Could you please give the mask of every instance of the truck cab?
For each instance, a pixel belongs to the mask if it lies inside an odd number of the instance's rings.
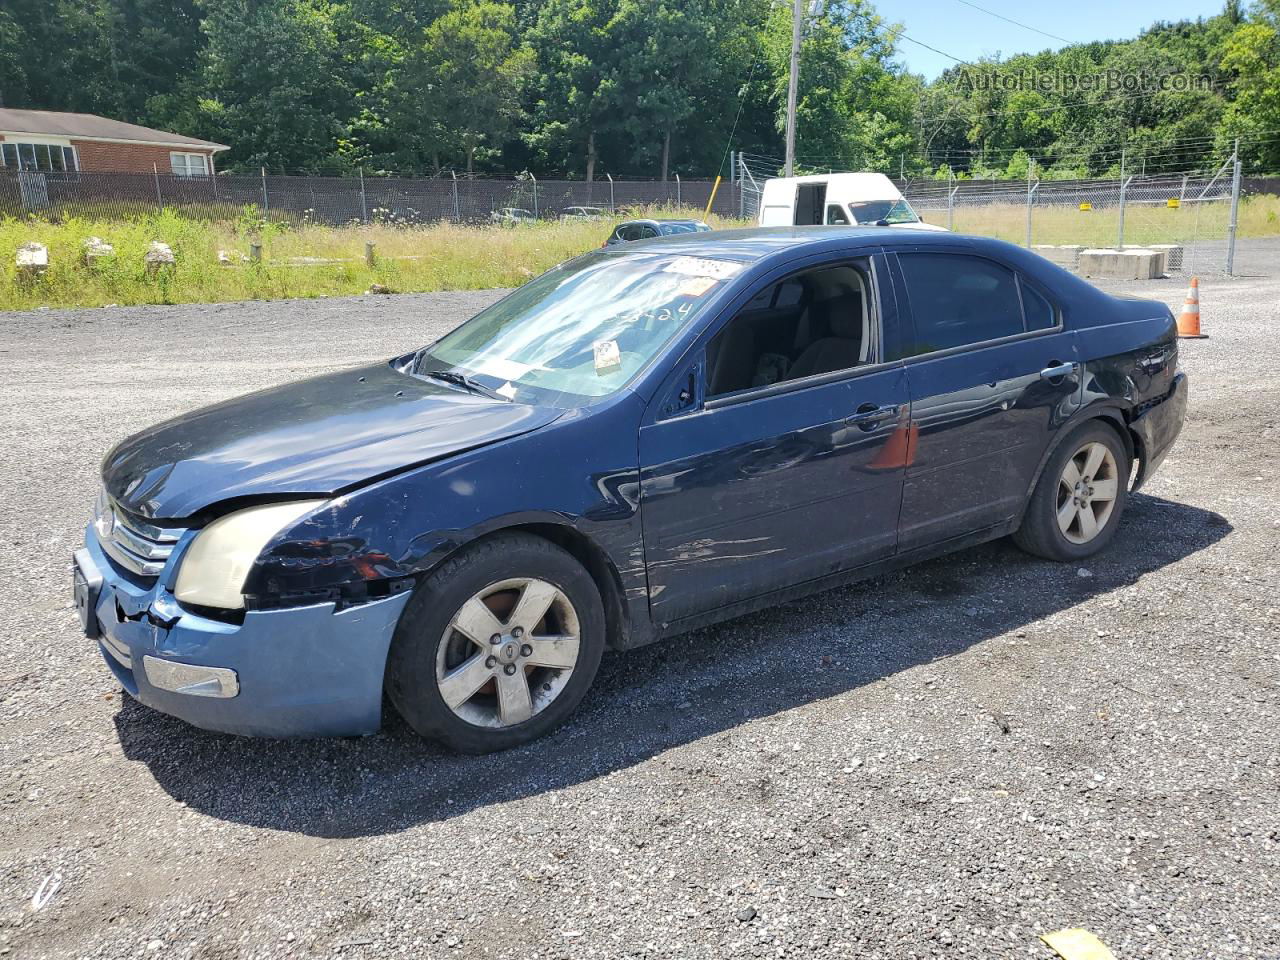
[[[765,181],[757,223],[762,226],[821,225],[877,225],[942,231],[946,228],[924,223],[889,178],[883,174],[863,172],[776,178]]]

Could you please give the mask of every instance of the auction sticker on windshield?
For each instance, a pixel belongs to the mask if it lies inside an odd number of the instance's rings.
[[[715,277],[693,277],[682,285],[677,292],[677,296],[697,298],[703,296],[719,282]]]
[[[742,271],[744,264],[734,261],[682,256],[674,259],[663,267],[663,271],[698,277],[710,278],[717,281],[729,279]]]

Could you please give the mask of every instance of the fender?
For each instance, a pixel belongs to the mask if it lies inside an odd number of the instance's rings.
[[[1026,491],[1026,501],[1028,502],[1038,483],[1045,467],[1065,438],[1082,423],[1091,420],[1104,420],[1115,427],[1125,445],[1130,461],[1141,454],[1136,448],[1139,444],[1129,428],[1127,414],[1131,406],[1117,400],[1105,399],[1097,401],[1078,411],[1061,424],[1042,456]],[[1025,514],[1025,504],[1019,518]]]
[[[612,649],[628,649],[644,645],[657,638],[647,617],[636,617],[629,608],[627,591],[614,559],[605,549],[564,515],[545,511],[526,511],[492,519],[472,529],[441,534],[437,542],[415,564],[413,574],[418,577],[428,576],[443,563],[470,544],[489,536],[504,532],[526,532],[553,542],[574,556],[589,573],[599,589],[606,616],[607,644]]]

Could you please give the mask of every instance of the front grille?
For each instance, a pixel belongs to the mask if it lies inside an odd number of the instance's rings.
[[[98,539],[105,553],[123,568],[143,578],[153,579],[160,574],[185,530],[180,528],[156,525],[146,522],[123,511],[105,494],[100,498],[94,524]]]

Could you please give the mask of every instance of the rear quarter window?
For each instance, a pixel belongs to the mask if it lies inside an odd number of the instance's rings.
[[[1036,330],[1049,329],[1058,325],[1057,309],[1031,285],[1020,280],[1020,286],[1027,330]]]

